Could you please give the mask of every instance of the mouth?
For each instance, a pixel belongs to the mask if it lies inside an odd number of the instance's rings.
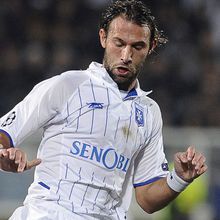
[[[128,67],[124,66],[120,66],[116,67],[116,74],[120,76],[124,76],[128,74],[130,71],[130,69]]]

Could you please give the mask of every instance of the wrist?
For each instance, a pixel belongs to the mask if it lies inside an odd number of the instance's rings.
[[[176,174],[175,169],[173,169],[167,176],[167,183],[169,187],[173,190],[177,192],[182,192],[190,183],[191,182],[187,182],[181,178]]]

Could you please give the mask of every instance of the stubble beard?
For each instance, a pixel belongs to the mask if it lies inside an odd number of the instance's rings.
[[[104,56],[103,60],[103,64],[105,68],[109,75],[112,79],[118,86],[119,90],[127,91],[132,88],[130,87],[137,78],[139,74],[144,62],[143,62],[138,66],[130,68],[130,73],[129,75],[124,77],[118,76],[117,75],[113,73],[114,67],[111,66],[111,62],[110,62],[106,53],[106,50]]]

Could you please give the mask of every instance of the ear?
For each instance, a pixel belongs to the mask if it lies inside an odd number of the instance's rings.
[[[107,47],[106,46],[106,43],[107,35],[104,29],[103,28],[99,30],[99,32],[100,42],[103,48]]]
[[[150,55],[154,50],[157,46],[157,44],[156,40],[153,40],[151,44],[151,46],[149,50],[148,55]]]

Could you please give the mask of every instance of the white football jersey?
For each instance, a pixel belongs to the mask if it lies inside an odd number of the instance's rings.
[[[44,81],[35,86],[29,94],[7,114],[0,119],[0,129],[10,137],[13,146],[19,146],[25,138],[40,128],[44,129],[43,137],[38,150],[38,158],[42,158],[42,163],[36,167],[34,181],[30,187],[24,203],[37,199],[53,201],[71,212],[86,215],[98,216],[102,219],[125,219],[130,203],[132,195],[132,188],[147,184],[167,175],[168,169],[163,147],[162,134],[162,122],[160,110],[155,101],[148,97],[146,92],[140,89],[139,84],[127,94],[119,90],[117,85],[108,74],[104,67],[100,64],[92,62],[87,70],[69,71]]]

